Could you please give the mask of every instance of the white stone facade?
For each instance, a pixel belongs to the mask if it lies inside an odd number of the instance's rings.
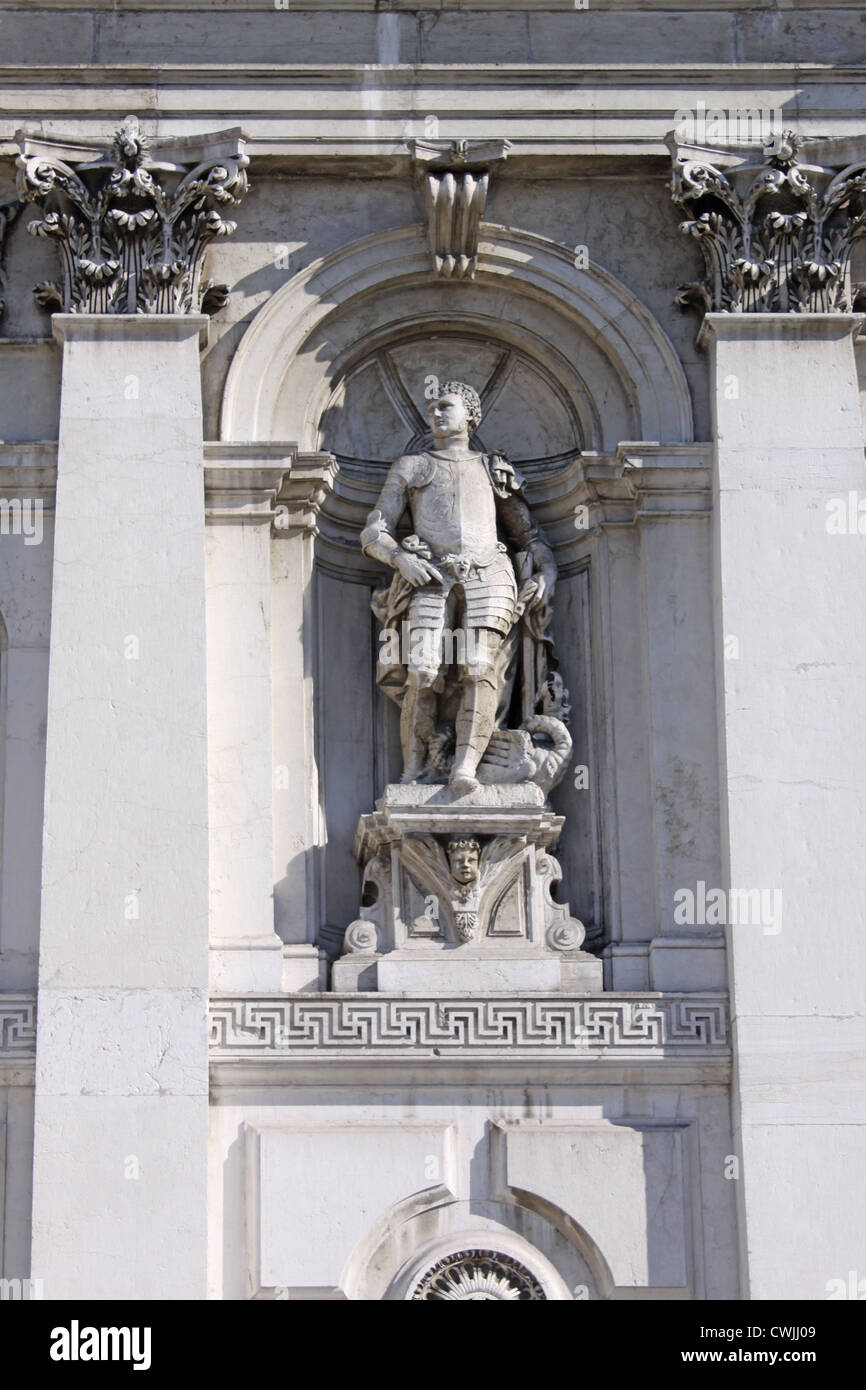
[[[0,29],[0,1278],[41,1278],[46,1298],[402,1300],[424,1298],[819,1300],[865,1263],[863,1206],[866,745],[862,719],[866,485],[859,379],[866,135],[866,50],[858,8],[614,0],[605,5],[293,3],[247,0],[4,0]],[[494,954],[472,940],[447,951],[402,934],[412,893],[392,886],[386,942],[355,858],[437,826],[435,809],[394,799],[401,761],[397,716],[376,686],[377,627],[369,603],[383,572],[359,541],[390,462],[411,450],[429,377],[470,381],[484,402],[479,446],[510,457],[557,560],[554,637],[571,702],[569,771],[549,796],[530,786],[518,821],[526,898]],[[61,223],[113,174],[121,192],[87,244]],[[502,833],[502,807],[482,795],[459,813],[482,834]],[[755,176],[778,202],[743,206]]]

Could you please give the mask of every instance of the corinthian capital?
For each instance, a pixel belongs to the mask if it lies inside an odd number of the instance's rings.
[[[63,283],[36,286],[36,298],[46,308],[76,313],[211,313],[225,304],[229,289],[201,279],[207,244],[234,232],[237,223],[224,219],[225,208],[238,204],[247,190],[245,143],[239,129],[177,141],[170,149],[151,151],[135,117],[127,117],[107,150],[100,154],[83,144],[71,146],[20,133],[17,181],[21,202],[37,204],[43,215],[28,226],[30,233],[55,240],[60,254]]]
[[[849,312],[861,287],[851,284],[850,262],[852,242],[866,230],[866,158],[851,159],[856,152],[846,143],[812,141],[808,147],[790,130],[770,136],[758,163],[745,152],[682,145],[673,137],[668,141],[673,155],[672,197],[686,217],[679,228],[698,241],[705,260],[705,279],[679,288],[678,303],[703,311],[756,312]]]

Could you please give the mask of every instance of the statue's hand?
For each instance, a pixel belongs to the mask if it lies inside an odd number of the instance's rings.
[[[401,550],[394,555],[394,565],[403,578],[414,587],[419,587],[433,582],[444,583],[443,578],[439,571],[427,560],[416,554]]]
[[[517,596],[516,607],[517,615],[521,617],[528,607],[530,607],[536,591],[536,583],[535,578],[530,578],[522,583]]]
[[[535,586],[535,592],[530,598],[528,604],[530,611],[537,611],[552,595],[552,587],[542,571],[537,571],[532,578],[532,582]]]

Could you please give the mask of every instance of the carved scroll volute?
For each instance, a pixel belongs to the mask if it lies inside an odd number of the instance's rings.
[[[557,903],[553,897],[553,888],[562,881],[562,873],[559,863],[553,855],[537,848],[535,858],[535,872],[541,896],[546,943],[551,949],[564,952],[580,950],[587,931],[579,919],[572,917],[567,905]]]
[[[112,313],[181,314],[215,311],[226,303],[229,287],[202,281],[203,259],[210,242],[233,234],[237,224],[222,217],[224,208],[238,204],[247,190],[245,142],[237,131],[182,144],[179,161],[149,159],[147,142],[135,117],[127,117],[102,157],[61,159],[55,146],[22,133],[17,180],[21,201],[38,205],[44,215],[27,226],[30,233],[56,242],[61,260],[61,284],[43,283],[35,288],[36,299],[45,309],[77,313]]]

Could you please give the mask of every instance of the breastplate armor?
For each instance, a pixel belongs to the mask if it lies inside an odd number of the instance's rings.
[[[452,554],[479,564],[487,564],[497,555],[497,540],[495,496],[482,455],[473,455],[459,461],[444,459],[430,453],[427,457],[435,462],[435,470],[427,485],[411,489],[410,502],[414,531],[429,545],[436,556]]]

